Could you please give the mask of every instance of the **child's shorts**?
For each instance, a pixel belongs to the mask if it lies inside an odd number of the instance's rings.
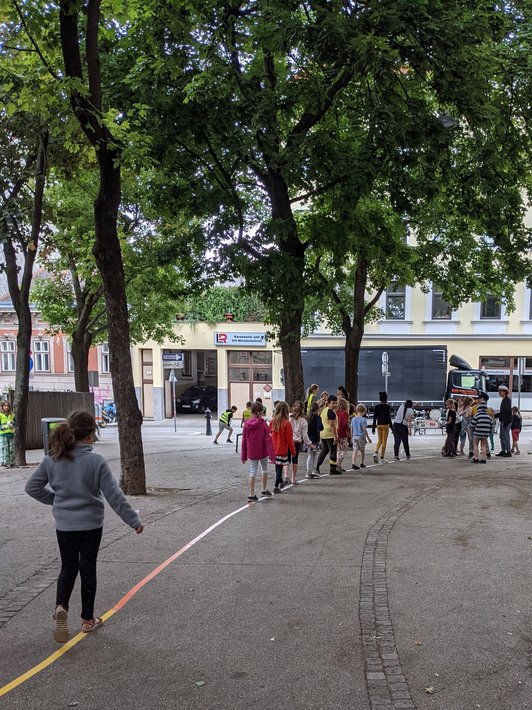
[[[353,451],[354,453],[358,451],[360,452],[364,452],[366,444],[366,438],[363,436],[359,437],[357,437],[353,439]]]
[[[519,439],[520,430],[518,429],[512,429],[511,431],[512,437],[512,441],[517,442]]]
[[[249,478],[255,478],[258,472],[258,466],[260,462],[263,475],[267,473],[268,457],[265,457],[261,459],[249,459]]]
[[[222,422],[219,422],[219,433],[223,432],[225,429],[229,430],[230,428],[231,427],[227,424]]]
[[[289,453],[284,455],[277,455],[275,459],[275,465],[278,466],[285,466],[289,464],[290,462],[290,457]]]

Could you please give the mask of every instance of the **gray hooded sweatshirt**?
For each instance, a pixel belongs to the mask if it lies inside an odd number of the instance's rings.
[[[72,451],[73,459],[63,458],[56,460],[47,455],[29,479],[25,487],[25,492],[43,504],[52,505],[57,530],[66,532],[97,529],[103,527],[104,513],[104,498],[125,523],[134,529],[142,525],[141,521],[136,511],[131,507],[124,494],[117,484],[106,461],[101,455],[92,453],[92,445],[80,444]]]

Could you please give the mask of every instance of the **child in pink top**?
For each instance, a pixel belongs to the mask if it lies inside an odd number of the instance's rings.
[[[267,469],[268,459],[274,460],[274,449],[268,425],[263,418],[263,405],[256,402],[251,405],[252,418],[246,420],[243,429],[241,459],[243,464],[249,459],[249,489],[248,502],[254,502],[259,499],[255,494],[255,483],[259,461],[261,465],[262,479],[262,496],[268,497],[272,495],[267,488],[268,473]]]

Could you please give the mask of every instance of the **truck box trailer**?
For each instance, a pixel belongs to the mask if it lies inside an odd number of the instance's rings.
[[[483,372],[473,369],[464,361],[456,356],[451,356],[450,364],[455,368],[447,372],[447,347],[443,345],[425,346],[362,347],[360,352],[358,400],[372,407],[379,401],[378,392],[387,389],[390,404],[395,407],[410,397],[419,409],[429,410],[441,407],[444,399],[450,396],[456,397],[462,394],[476,395],[479,389],[485,389],[485,376]],[[317,382],[321,389],[335,395],[338,385],[345,383],[345,357],[343,348],[306,348],[302,353],[305,387]],[[383,372],[388,372],[387,378]]]

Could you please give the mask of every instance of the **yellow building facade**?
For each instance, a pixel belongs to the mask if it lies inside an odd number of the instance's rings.
[[[366,349],[386,349],[391,355],[399,348],[411,350],[413,358],[422,349],[430,349],[448,358],[453,352],[466,360],[472,367],[485,370],[488,375],[488,391],[495,393],[499,384],[509,385],[516,405],[519,385],[521,410],[532,412],[532,293],[523,283],[515,289],[516,310],[510,313],[491,296],[482,303],[469,303],[455,311],[450,310],[436,290],[426,292],[397,285],[383,295],[379,304],[385,318],[367,325],[362,345]],[[232,405],[238,406],[237,418],[247,402],[260,397],[271,415],[273,401],[284,398],[282,355],[279,347],[266,338],[267,328],[264,324],[227,322],[213,325],[178,322],[175,329],[176,341],[167,340],[160,345],[150,341],[133,350],[135,381],[140,404],[145,417],[158,419],[173,416],[173,391],[177,397],[191,386],[216,388],[217,407],[219,412]],[[343,336],[333,335],[325,325],[302,341],[302,351],[307,354],[314,350],[326,373],[329,364],[344,346]],[[380,371],[380,361],[374,365]]]

